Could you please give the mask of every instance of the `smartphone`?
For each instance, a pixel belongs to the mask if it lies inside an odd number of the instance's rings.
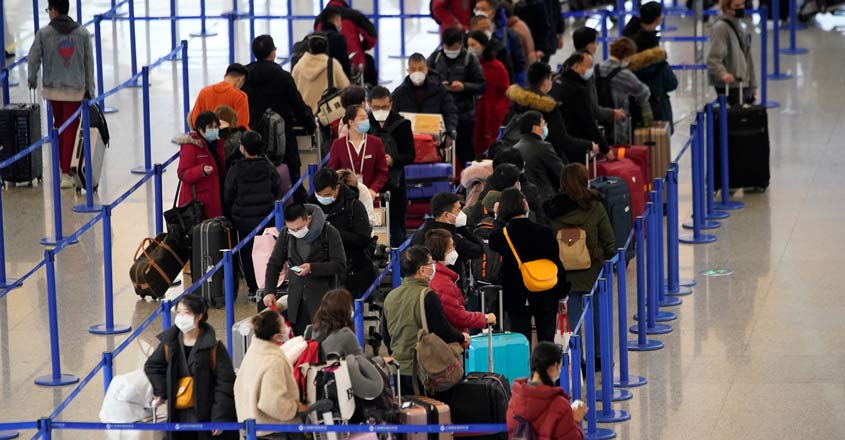
[[[302,272],[302,268],[301,268],[298,266],[293,266],[289,268],[291,269],[290,270],[296,273],[298,273]]]

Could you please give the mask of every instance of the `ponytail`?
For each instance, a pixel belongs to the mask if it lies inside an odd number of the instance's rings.
[[[555,344],[548,342],[540,342],[535,348],[531,355],[530,362],[531,372],[539,375],[543,384],[549,386],[555,386],[547,371],[550,367],[562,361],[563,351],[560,347]]]

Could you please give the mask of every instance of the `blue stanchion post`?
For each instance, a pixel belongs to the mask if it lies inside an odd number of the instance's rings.
[[[46,249],[44,254],[46,273],[50,340],[51,362],[52,373],[47,375],[40,376],[35,379],[35,384],[43,386],[61,386],[73,384],[79,381],[78,377],[71,374],[62,373],[61,366],[58,321],[56,282],[55,267],[55,252],[51,249]]]
[[[651,224],[651,228],[647,238],[649,248],[654,250],[653,261],[650,270],[653,274],[655,282],[653,287],[655,294],[657,307],[656,314],[656,322],[676,321],[677,317],[676,313],[660,310],[660,307],[675,306],[680,305],[681,299],[676,297],[671,297],[671,301],[665,297],[665,289],[663,285],[663,233],[662,235],[663,224],[662,217],[660,212],[662,204],[662,179],[654,179],[654,185],[655,190],[649,193],[649,199],[652,203],[650,209],[652,209],[650,214],[654,220]]]
[[[39,4],[38,0],[32,0],[33,19],[34,33],[37,33],[40,28],[40,11]]]
[[[245,435],[247,440],[256,440],[257,438],[256,425],[256,421],[253,419],[249,419],[245,421]]]
[[[49,418],[41,418],[38,423],[39,427],[39,432],[41,440],[52,440],[52,420]]]
[[[53,202],[53,212],[54,236],[42,238],[39,243],[46,246],[55,246],[64,241],[62,207],[60,180],[61,173],[59,159],[60,155],[59,148],[59,135],[56,129],[51,103],[48,100],[46,104],[47,120],[47,128],[49,132],[51,148],[51,171],[53,178],[51,184],[51,190]],[[79,240],[73,240],[72,243],[77,243]]]
[[[613,276],[612,263],[605,262],[604,269],[604,278],[599,279],[598,297],[600,350],[600,356],[603,366],[601,373],[602,379],[602,389],[595,391],[601,396],[602,408],[596,415],[597,421],[601,423],[616,423],[630,419],[630,414],[625,411],[615,411],[612,406],[613,401],[630,400],[633,396],[629,390],[620,389],[615,391],[613,381],[614,363],[612,333],[613,323],[610,309],[612,305],[612,284],[609,278]]]
[[[293,19],[289,17],[294,16],[293,4],[293,0],[287,0],[287,5],[286,9],[288,14],[288,17],[286,21],[287,28],[288,44],[288,54],[292,56],[293,52],[294,40],[293,24]]]
[[[716,220],[729,218],[730,214],[725,211],[717,211],[715,208],[715,176],[716,172],[715,167],[714,136],[714,115],[712,102],[705,105],[706,149],[707,156],[706,171],[707,180],[706,185],[706,206],[705,219],[710,220]]]
[[[10,96],[10,89],[9,70],[4,67],[0,71],[0,77],[2,77],[2,94],[3,104],[6,105],[10,104],[11,101]]]
[[[649,295],[646,283],[648,270],[648,259],[646,249],[646,240],[645,240],[647,220],[650,221],[650,207],[646,211],[648,217],[636,217],[634,225],[635,229],[636,251],[637,312],[638,316],[644,316],[648,317],[647,310],[647,304],[649,300]],[[628,341],[628,349],[634,351],[651,351],[663,348],[664,344],[658,340],[651,340],[647,339],[648,330],[647,323],[647,319],[639,319],[636,325],[630,327],[629,331],[638,335],[637,341]]]
[[[108,389],[110,384],[113,378],[113,361],[114,357],[111,352],[103,352],[102,355],[103,370],[103,374],[104,396]]]
[[[130,53],[131,73],[133,77],[138,73],[137,64],[137,54],[135,22],[135,14],[134,1],[130,0],[128,3],[128,14],[129,12],[128,20],[130,39]],[[133,86],[137,86],[137,82],[136,84]]]
[[[609,48],[608,33],[608,27],[607,23],[608,19],[608,11],[602,9],[600,12],[601,25],[600,28],[602,40],[602,52],[603,60],[606,60],[608,57]]]
[[[585,336],[586,378],[586,403],[589,408],[585,417],[587,424],[587,429],[584,435],[585,438],[595,440],[603,440],[615,438],[616,434],[612,429],[597,428],[597,420],[595,370],[595,330],[593,318],[594,314],[593,308],[598,301],[594,301],[594,294],[590,294],[583,297],[584,329]]]
[[[670,16],[669,14],[665,14],[664,19],[660,26],[659,32],[664,33],[673,32],[678,30],[678,27],[667,23]],[[663,11],[666,11],[666,8],[664,0],[660,0],[661,6]],[[632,2],[636,4],[636,1]],[[625,26],[623,24],[619,26]]]
[[[403,0],[399,0],[398,6],[399,10],[400,47],[400,54],[397,56],[390,56],[390,58],[395,58],[402,59],[407,58],[406,47],[405,34],[406,36],[405,1]]]
[[[102,96],[104,93],[104,79],[103,68],[104,62],[103,57],[102,46],[101,27],[102,15],[94,15],[95,39],[95,57],[97,61],[96,64],[97,90],[98,96]],[[102,108],[102,112],[108,114],[117,112],[118,108],[106,106],[105,98],[100,103]]]
[[[772,41],[773,45],[773,72],[767,77],[772,80],[781,80],[792,79],[792,74],[781,72],[780,63],[780,56],[781,52],[780,47],[780,1],[771,1],[773,18],[773,29],[774,29]],[[767,19],[768,15],[766,8],[761,8],[761,25],[765,26],[767,23],[762,17],[764,14]]]
[[[667,296],[665,287],[662,284],[666,272],[665,269],[664,233],[664,228],[662,218],[658,214],[656,225],[657,233],[655,237],[657,245],[657,255],[658,289],[658,298],[660,307],[670,307],[682,305],[682,300],[675,296]],[[663,193],[665,180],[661,178],[654,180],[654,189],[655,207],[663,207]]]
[[[76,11],[77,23],[83,23],[82,18],[82,0],[76,0]]]
[[[373,49],[373,53],[375,68],[378,73],[376,80],[380,85],[381,81],[380,56],[380,45],[376,43]],[[373,22],[376,33],[376,35],[379,35],[379,26],[380,18],[379,1],[373,1],[373,13],[374,15]]]
[[[659,214],[654,204],[653,191],[650,196],[650,200],[647,206],[648,217],[646,223],[646,279],[647,283],[646,294],[647,298],[646,305],[646,334],[665,334],[672,331],[672,326],[665,324],[659,322],[677,318],[674,314],[670,314],[659,310],[658,288],[662,288],[662,280],[658,279],[659,274],[657,268],[658,261],[657,250],[657,243],[655,239],[657,232],[656,223],[661,220],[658,218]],[[640,315],[635,315],[634,319],[641,320]],[[639,331],[639,326],[634,330]]]
[[[147,174],[152,171],[151,133],[151,119],[150,96],[150,90],[149,67],[145,65],[142,69],[142,112],[144,136],[144,166],[133,168],[130,173],[137,174]]]
[[[622,38],[627,16],[626,13],[625,0],[617,0],[616,5],[617,26],[618,32],[618,36]]]
[[[728,125],[728,107],[726,95],[719,95],[720,129],[720,155],[721,201],[715,205],[716,209],[737,210],[743,209],[745,205],[743,202],[735,201],[730,200],[729,164]]]
[[[285,225],[283,213],[284,209],[284,205],[281,200],[276,200],[274,206],[274,214],[275,226],[277,231],[281,232]]]
[[[308,193],[311,194],[315,192],[315,188],[314,181],[315,175],[318,170],[318,164],[310,163],[307,168],[308,178],[308,183],[309,187],[308,189]]]
[[[391,253],[390,265],[391,267],[391,279],[393,288],[397,288],[401,283],[400,255],[398,250],[394,249]]]
[[[704,136],[705,130],[704,112],[698,111],[696,114],[696,129],[690,131],[695,140],[693,145],[691,163],[694,168],[693,175],[698,170],[697,179],[694,183],[698,189],[697,193],[694,186],[693,196],[697,198],[698,204],[693,203],[694,214],[696,209],[700,209],[701,214],[697,217],[694,215],[692,221],[683,224],[683,227],[689,229],[695,229],[696,225],[693,223],[698,220],[698,226],[701,230],[716,229],[721,226],[720,222],[706,219],[706,178],[705,159],[706,141]]]
[[[363,301],[357,298],[354,302],[354,321],[355,331],[358,342],[361,347],[365,346],[364,332],[363,325]]]
[[[571,385],[572,393],[569,395],[574,399],[581,399],[582,395],[581,384],[581,337],[577,334],[573,333],[570,339],[569,344],[571,367]]]
[[[176,18],[178,15],[176,0],[170,0],[169,2],[171,19],[170,20],[171,46],[171,48],[175,48],[177,44],[178,39],[177,20]]]
[[[618,323],[617,327],[619,342],[618,346],[619,358],[619,376],[614,378],[614,387],[628,388],[639,387],[645,385],[648,381],[643,377],[629,374],[628,346],[629,344],[636,341],[627,341],[627,283],[626,248],[620,248],[617,250],[618,262],[616,266],[617,274],[617,303],[618,311],[617,315]]]
[[[233,334],[232,332],[235,321],[235,298],[237,283],[236,274],[234,270],[233,254],[231,249],[222,250],[223,254],[224,285],[225,301],[226,327],[227,347],[231,353],[233,346]]]
[[[229,64],[233,64],[235,59],[236,46],[235,29],[235,14],[226,14],[228,31],[229,45],[228,54],[229,52]],[[288,20],[291,22],[293,21],[290,19]]]
[[[667,210],[667,267],[666,294],[672,296],[683,296],[692,294],[690,287],[696,284],[695,279],[680,280],[678,223],[679,223],[678,190],[678,164],[673,162],[668,169],[666,178]]]
[[[716,237],[713,235],[701,233],[705,221],[703,218],[704,211],[703,186],[703,178],[702,174],[703,168],[701,151],[702,147],[698,133],[699,128],[701,127],[702,113],[698,111],[695,124],[691,125],[690,130],[690,134],[693,138],[692,144],[691,159],[693,215],[692,223],[685,223],[683,227],[693,229],[693,234],[679,237],[680,243],[695,244],[711,243],[716,241]]]
[[[162,315],[162,330],[167,330],[172,324],[171,310],[172,306],[172,301],[169,299],[165,299],[161,301]]]
[[[90,139],[90,105],[88,100],[83,100],[81,104],[82,108],[81,114],[81,118],[83,142],[83,157],[85,168],[85,190],[86,201],[84,205],[77,205],[72,208],[74,212],[83,213],[90,213],[102,211],[103,205],[95,204],[93,200],[93,195],[94,191],[93,184],[91,148],[92,146]]]
[[[0,289],[16,288],[21,286],[22,284],[19,280],[13,279],[7,277],[5,259],[5,246],[3,220],[3,196],[2,198],[3,189],[0,187]]]
[[[189,132],[190,130],[187,120],[187,118],[190,113],[190,93],[189,76],[188,53],[188,44],[187,40],[182,40],[181,43],[182,53],[181,57],[182,67],[182,80],[183,102],[183,111],[185,116],[184,121],[184,128],[185,132]]]
[[[96,325],[89,328],[89,333],[100,335],[111,335],[125,333],[131,330],[131,326],[127,325],[117,325],[114,323],[113,304],[113,283],[112,228],[112,205],[104,205],[102,222],[103,232],[103,257],[104,279],[104,291],[105,299],[104,303],[105,313],[105,323]]]
[[[768,73],[768,16],[766,8],[762,8],[761,19],[761,45],[760,88],[760,95],[761,104],[767,108],[775,108],[780,107],[780,103],[776,101],[768,99],[768,81],[771,77]],[[780,32],[776,29],[776,35]]]
[[[255,38],[255,7],[254,0],[248,0],[249,16],[250,14],[249,23],[249,38],[250,44]],[[250,60],[255,62],[255,56],[250,49]]]
[[[797,0],[789,0],[789,47],[781,49],[781,54],[796,55],[804,54],[808,52],[808,48],[797,47],[797,30],[799,26],[797,16]]]
[[[201,28],[200,32],[189,34],[193,37],[209,37],[217,35],[217,32],[208,32],[206,25],[206,0],[200,0],[200,16]]]
[[[155,229],[156,237],[164,231],[163,219],[163,186],[162,175],[164,170],[162,164],[156,164],[153,166],[154,178],[154,195],[155,217]]]

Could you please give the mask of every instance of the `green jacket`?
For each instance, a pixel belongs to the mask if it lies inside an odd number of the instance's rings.
[[[616,251],[615,238],[606,212],[598,193],[594,193],[595,198],[590,209],[584,209],[562,192],[545,203],[544,208],[551,227],[555,232],[565,227],[579,227],[586,231],[588,249],[593,263],[589,269],[575,271],[567,269],[567,278],[571,283],[571,291],[589,292],[594,284],[605,260],[612,258]]]
[[[399,363],[401,372],[405,375],[412,375],[415,362],[415,349],[418,333],[422,326],[419,300],[421,288],[428,288],[428,282],[414,278],[406,277],[400,286],[388,293],[384,303],[384,318],[390,338],[390,346],[394,359]]]

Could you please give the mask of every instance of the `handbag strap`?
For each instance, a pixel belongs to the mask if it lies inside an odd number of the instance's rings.
[[[522,268],[523,264],[515,249],[515,248],[510,238],[506,226],[503,230],[506,240],[517,262],[519,267]]]
[[[426,315],[424,301],[425,295],[428,289],[429,288],[425,287],[421,289],[419,300],[420,302],[420,315],[423,328],[425,333],[429,333],[428,325]]]
[[[173,207],[174,208],[176,208],[182,184],[182,180],[179,176],[176,191],[174,196]],[[196,188],[194,184],[191,185],[192,193],[192,200],[197,200],[197,197]]]

